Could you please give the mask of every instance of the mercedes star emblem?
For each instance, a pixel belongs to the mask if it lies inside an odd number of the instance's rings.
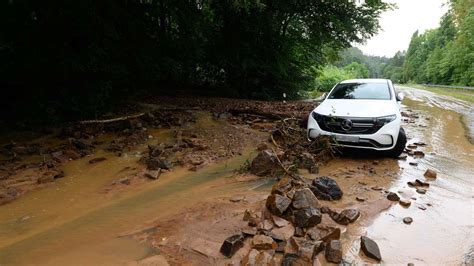
[[[348,131],[352,129],[353,125],[352,121],[348,119],[344,120],[341,123],[341,128],[345,130],[346,131]]]

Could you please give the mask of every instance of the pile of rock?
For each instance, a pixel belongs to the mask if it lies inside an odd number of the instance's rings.
[[[249,241],[251,246],[249,253],[241,260],[241,265],[275,265],[278,261],[283,265],[308,265],[314,262],[317,255],[323,251],[328,262],[338,263],[342,262],[343,254],[340,239],[341,231],[338,227],[320,224],[325,213],[333,220],[339,224],[344,225],[355,222],[360,216],[360,212],[355,209],[348,209],[338,212],[321,205],[320,200],[336,200],[341,198],[343,194],[336,181],[328,177],[320,177],[313,180],[309,180],[296,176],[299,178],[283,178],[276,183],[266,201],[264,210],[260,216],[249,211],[244,213],[244,221],[248,221],[248,228],[243,229],[241,233],[232,236],[225,240],[220,250],[223,255],[231,257],[243,246],[245,241]],[[373,255],[376,245],[373,241],[369,243],[370,238],[363,238],[366,255],[372,258],[376,257],[380,260],[380,253]]]

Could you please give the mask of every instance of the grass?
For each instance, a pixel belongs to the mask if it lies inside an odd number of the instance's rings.
[[[436,93],[453,97],[462,100],[472,103],[474,103],[474,90],[463,89],[451,88],[447,88],[429,87],[421,85],[415,84],[408,84],[406,85],[414,88],[421,89],[429,91]]]

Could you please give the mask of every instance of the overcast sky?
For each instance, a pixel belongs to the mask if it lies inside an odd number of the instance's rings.
[[[416,30],[423,31],[427,29],[435,28],[439,26],[439,21],[441,17],[447,10],[446,0],[388,0],[388,2],[397,4],[398,8],[392,11],[385,12],[381,17],[380,21],[381,29],[378,34],[364,44],[355,45],[362,50],[365,54],[392,57],[398,50],[407,50],[412,35]]]

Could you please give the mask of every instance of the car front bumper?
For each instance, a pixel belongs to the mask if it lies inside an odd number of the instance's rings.
[[[320,136],[332,136],[334,145],[339,146],[355,148],[378,150],[392,150],[396,144],[400,128],[400,117],[385,125],[376,132],[372,134],[343,134],[326,131],[321,129],[316,120],[309,114],[307,132],[309,140],[314,139]]]

